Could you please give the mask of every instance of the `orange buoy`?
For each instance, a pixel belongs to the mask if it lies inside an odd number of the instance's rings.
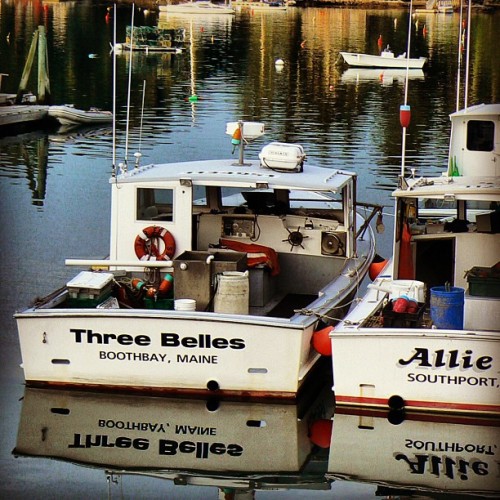
[[[234,145],[239,145],[241,141],[241,138],[242,136],[240,127],[239,127],[233,132],[231,142]]]
[[[312,344],[315,350],[319,353],[324,356],[332,356],[332,349],[329,334],[334,329],[331,325],[324,328],[313,332],[312,340]]]
[[[312,423],[309,430],[309,438],[312,443],[322,448],[330,448],[331,437],[333,428],[333,420],[320,419]]]
[[[170,274],[166,274],[166,275],[164,279],[160,284],[158,291],[161,294],[166,294],[172,289],[173,285],[174,277]]]
[[[369,278],[373,281],[375,280],[386,265],[388,263],[388,259],[383,259],[380,255],[376,255],[372,263],[369,268]]]

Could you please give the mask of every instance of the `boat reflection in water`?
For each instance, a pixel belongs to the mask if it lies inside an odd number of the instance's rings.
[[[407,78],[412,80],[425,79],[425,74],[423,70],[419,69],[410,69],[410,70],[394,68],[349,68],[342,73],[341,80],[344,83],[349,83],[372,82],[377,81],[384,85],[391,85],[395,83],[400,84],[404,84]]]
[[[378,485],[377,495],[409,495],[415,492],[432,494],[424,498],[437,498],[433,494],[446,494],[447,498],[458,495],[462,498],[469,495],[498,498],[500,493],[500,420],[475,417],[445,416],[436,414],[391,412],[336,407],[327,478],[331,480],[347,480]]]
[[[16,447],[13,452],[16,457],[49,458],[102,469],[110,488],[119,487],[121,476],[149,476],[171,481],[175,485],[217,487],[236,496],[252,495],[258,490],[336,490],[335,481],[373,484],[377,495],[410,495],[417,491],[435,494],[499,496],[499,420],[474,417],[454,417],[420,413],[410,414],[356,409],[345,407],[334,409],[334,397],[328,385],[310,389],[307,398],[303,397],[292,403],[175,398],[30,388],[25,390]]]
[[[329,387],[324,387],[312,398],[298,400],[293,403],[285,403],[167,398],[27,388],[25,392],[16,447],[12,454],[18,456],[51,458],[104,469],[113,484],[119,475],[140,474],[171,480],[177,485],[211,486],[234,489],[241,492],[259,489],[330,489],[329,481],[325,478],[331,432],[334,399]]]

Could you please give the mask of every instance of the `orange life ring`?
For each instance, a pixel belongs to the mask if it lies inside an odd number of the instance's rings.
[[[140,260],[155,260],[159,261],[168,260],[174,256],[176,247],[174,238],[168,230],[159,226],[150,226],[143,229],[141,233],[136,237],[134,245],[135,253]],[[163,242],[163,251],[160,252],[158,244],[160,238]]]

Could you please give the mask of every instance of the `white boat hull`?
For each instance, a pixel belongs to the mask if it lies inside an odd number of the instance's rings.
[[[398,68],[403,69],[407,68],[412,69],[422,69],[427,62],[427,58],[423,57],[417,58],[407,58],[402,56],[396,57],[380,56],[367,54],[357,53],[340,52],[340,53],[344,60],[349,66],[360,67]]]
[[[120,310],[104,313],[97,310],[64,310],[60,311],[40,310],[32,315],[28,312],[18,315],[18,327],[26,382],[30,385],[87,386],[99,386],[117,389],[163,392],[187,391],[191,393],[212,391],[221,394],[251,394],[265,396],[294,397],[311,368],[321,356],[310,347],[313,330],[312,325],[294,325],[287,321],[256,319],[252,322],[246,317],[182,311],[133,311],[129,313]]]
[[[160,13],[175,14],[190,14],[207,15],[216,14],[235,15],[235,9],[231,7],[212,3],[207,1],[196,2],[182,3],[174,5],[160,5],[159,8]]]
[[[382,329],[372,328],[350,333],[344,328],[341,333],[332,333],[332,358],[334,369],[334,387],[337,404],[386,408],[401,404],[407,409],[500,414],[499,392],[500,382],[500,347],[497,334],[493,332],[477,332],[418,329]]]

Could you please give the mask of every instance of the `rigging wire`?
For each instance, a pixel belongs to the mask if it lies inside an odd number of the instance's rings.
[[[114,4],[113,25],[113,42],[114,46],[113,55],[113,76],[112,99],[113,102],[112,107],[113,112],[112,133],[112,176],[115,177],[116,175],[116,28],[116,3]]]
[[[408,30],[407,49],[406,58],[407,56],[406,73],[405,82],[404,103],[405,109],[407,106],[408,93],[409,79],[409,69],[410,47],[411,36],[412,14],[412,4],[413,0],[410,0],[409,14],[408,19]],[[405,170],[405,161],[406,139],[406,127],[403,125],[402,142],[401,167],[401,176],[404,176]]]
[[[128,155],[129,131],[130,104],[131,82],[132,63],[133,55],[134,21],[135,4],[132,4],[131,24],[130,45],[129,69],[128,82],[127,110],[126,125],[126,139],[125,150],[124,171],[127,171]]]

